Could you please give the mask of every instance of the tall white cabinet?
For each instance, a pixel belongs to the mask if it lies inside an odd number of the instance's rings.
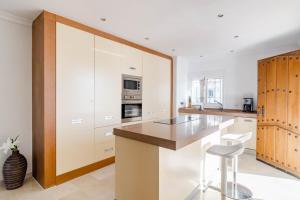
[[[163,58],[125,45],[57,22],[56,29],[56,130],[56,175],[60,175],[65,173],[114,156],[114,143],[113,128],[121,126],[122,82],[122,74],[126,74],[138,76],[142,76],[143,80],[143,98],[142,103],[143,121],[153,120],[157,119],[170,117],[171,83],[171,63],[170,59]]]
[[[59,175],[90,164],[94,162],[94,149],[92,144],[94,143],[94,35],[59,23],[57,23],[56,28],[56,174]]]
[[[171,86],[171,60],[167,59],[147,53],[143,53],[143,98],[142,117],[145,121],[161,119],[169,118],[170,116]]]

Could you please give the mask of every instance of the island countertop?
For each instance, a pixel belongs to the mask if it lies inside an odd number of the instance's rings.
[[[137,124],[122,127],[114,129],[114,135],[123,137],[166,148],[173,150],[177,150],[186,146],[204,137],[233,124],[234,122],[234,117],[228,116],[207,115],[203,114],[195,114],[191,115],[187,115],[184,117],[196,117],[200,119],[174,124],[165,124],[154,122],[145,122]]]

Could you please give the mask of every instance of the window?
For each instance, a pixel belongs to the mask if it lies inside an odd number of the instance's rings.
[[[216,103],[216,101],[223,103],[223,91],[222,93],[223,87],[223,80],[221,79],[207,79],[207,102],[205,103]]]
[[[195,105],[199,105],[201,103],[200,100],[200,82],[199,80],[196,80],[192,81],[192,92],[191,90],[192,96],[191,96],[192,98],[192,104]]]
[[[192,81],[191,97],[192,103],[193,105],[208,104],[213,104],[217,103],[214,101],[219,101],[217,102],[223,103],[223,80],[221,79],[203,79],[201,80],[196,80]]]

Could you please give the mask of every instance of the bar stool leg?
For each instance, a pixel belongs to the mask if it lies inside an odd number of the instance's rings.
[[[221,159],[221,190],[222,200],[225,199],[227,192],[227,159],[223,157]]]
[[[238,156],[235,156],[233,159],[233,189],[234,197],[237,197],[238,196],[237,181],[238,165]]]

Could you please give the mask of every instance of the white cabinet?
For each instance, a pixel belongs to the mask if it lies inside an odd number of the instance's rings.
[[[56,174],[59,175],[87,165],[94,162],[94,149],[92,144],[94,143],[94,35],[65,25],[57,23],[56,30]]]
[[[237,117],[236,119],[235,117],[235,122],[233,126],[228,127],[228,133],[239,133],[239,134],[248,132],[252,132],[252,137],[245,145],[246,148],[255,150],[256,148],[256,123],[257,123],[255,118],[247,118]]]
[[[95,36],[95,126],[99,127],[117,124],[121,124],[121,89],[122,85],[121,80],[121,69],[122,71],[121,63],[120,44],[107,39],[101,37]]]
[[[95,131],[95,155],[96,153],[95,162],[100,161],[113,156],[115,155],[115,138],[113,134],[113,128],[118,127],[116,126],[106,126],[108,127],[96,128]]]
[[[142,52],[139,50],[129,46],[123,45],[121,45],[120,52],[122,57],[121,58],[122,73],[125,74],[138,76],[142,76]]]
[[[171,80],[171,61],[167,59],[161,57],[146,53],[144,53],[143,56],[143,116],[143,121],[158,119],[169,118],[170,116],[170,112]]]

